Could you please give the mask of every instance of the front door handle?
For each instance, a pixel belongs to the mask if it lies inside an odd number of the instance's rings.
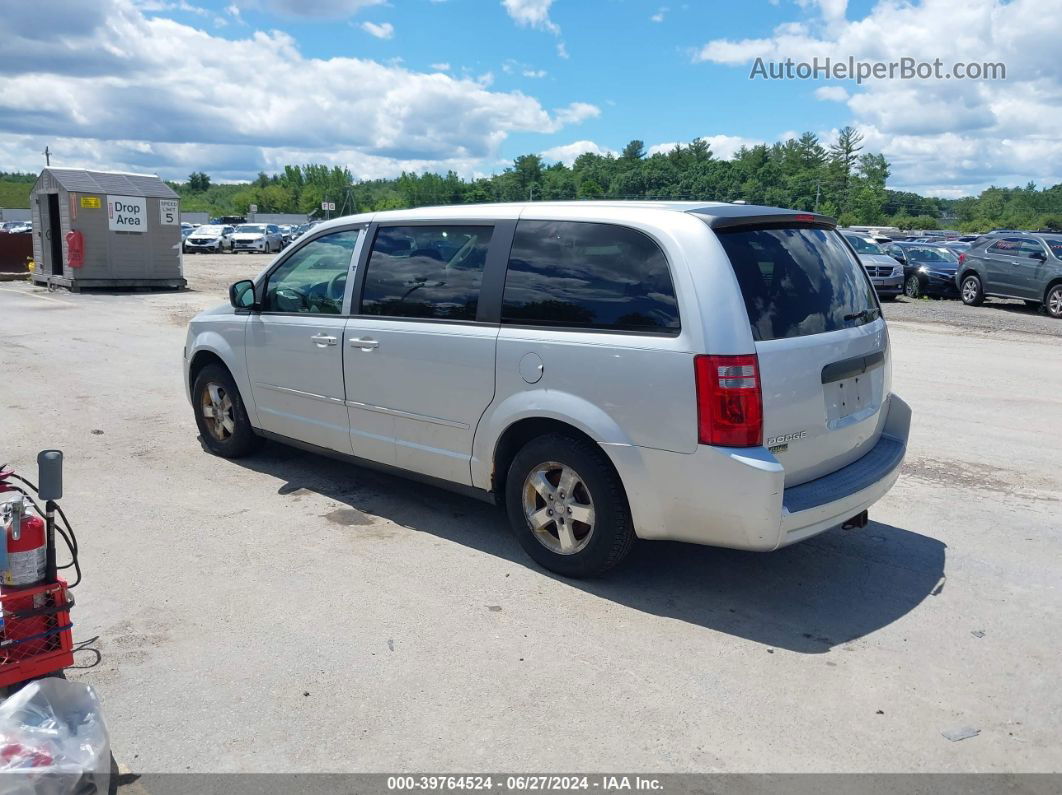
[[[379,347],[379,342],[370,338],[351,338],[349,341],[352,346],[364,351],[370,351]]]
[[[337,337],[320,334],[315,334],[310,339],[319,347],[334,346],[337,342]]]

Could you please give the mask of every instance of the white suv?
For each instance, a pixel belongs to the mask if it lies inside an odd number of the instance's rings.
[[[229,303],[193,318],[184,352],[187,387],[204,444],[219,456],[247,455],[264,436],[504,502],[520,544],[542,565],[566,576],[594,575],[620,562],[637,538],[678,540],[752,550],[774,550],[841,524],[864,525],[867,508],[886,493],[898,476],[909,432],[910,410],[891,390],[890,340],[872,285],[854,253],[828,218],[781,209],[719,203],[581,202],[438,207],[348,216],[318,226],[275,260],[257,280],[232,285]]]

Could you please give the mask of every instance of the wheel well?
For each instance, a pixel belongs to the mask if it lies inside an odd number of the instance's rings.
[[[980,275],[972,268],[966,268],[962,273],[960,277],[960,283],[964,280],[971,275],[977,276],[980,280]]]
[[[217,364],[224,368],[231,373],[221,358],[212,352],[203,350],[198,352],[194,355],[189,367],[189,372],[188,387],[191,391],[200,372],[208,365],[213,364]]]
[[[1053,288],[1061,284],[1062,284],[1062,278],[1056,278],[1050,282],[1045,289],[1043,295],[1043,303],[1046,305],[1048,295]]]
[[[496,494],[504,494],[505,481],[510,465],[521,448],[534,438],[552,433],[558,433],[584,440],[600,449],[598,443],[584,432],[567,423],[549,418],[527,418],[511,424],[503,433],[496,446],[493,460],[492,489]]]

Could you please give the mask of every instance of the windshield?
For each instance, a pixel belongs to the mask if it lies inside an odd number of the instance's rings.
[[[1062,259],[1062,240],[1052,239],[1045,239],[1044,241],[1049,247],[1053,255],[1058,259]]]
[[[213,236],[215,237],[220,236],[223,232],[223,227],[214,225],[205,225],[197,228],[194,233],[196,235]]]
[[[957,264],[958,260],[957,256],[951,251],[946,248],[936,247],[915,247],[907,249],[907,255],[909,260],[925,263],[938,263]]]
[[[265,225],[259,225],[251,224],[249,225],[241,225],[236,230],[237,233],[251,233],[264,234],[266,230]]]
[[[846,235],[845,237],[855,250],[861,254],[884,254],[883,250],[875,243],[868,239],[856,236],[850,236]]]
[[[719,230],[718,236],[735,272],[746,306],[754,339],[759,341],[816,334],[857,326],[876,320],[880,313],[873,289],[864,270],[844,246],[835,231],[815,228],[772,228],[756,229],[740,228],[733,231]]]

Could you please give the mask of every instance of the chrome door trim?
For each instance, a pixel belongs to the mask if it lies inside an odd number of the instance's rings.
[[[378,406],[356,401],[346,400],[346,406],[384,414],[426,422],[459,429],[467,430],[470,426],[466,423],[410,412]]]
[[[322,401],[327,402],[345,405],[345,401],[341,398],[331,397],[319,394],[261,382],[255,382],[255,386],[279,392]]]

